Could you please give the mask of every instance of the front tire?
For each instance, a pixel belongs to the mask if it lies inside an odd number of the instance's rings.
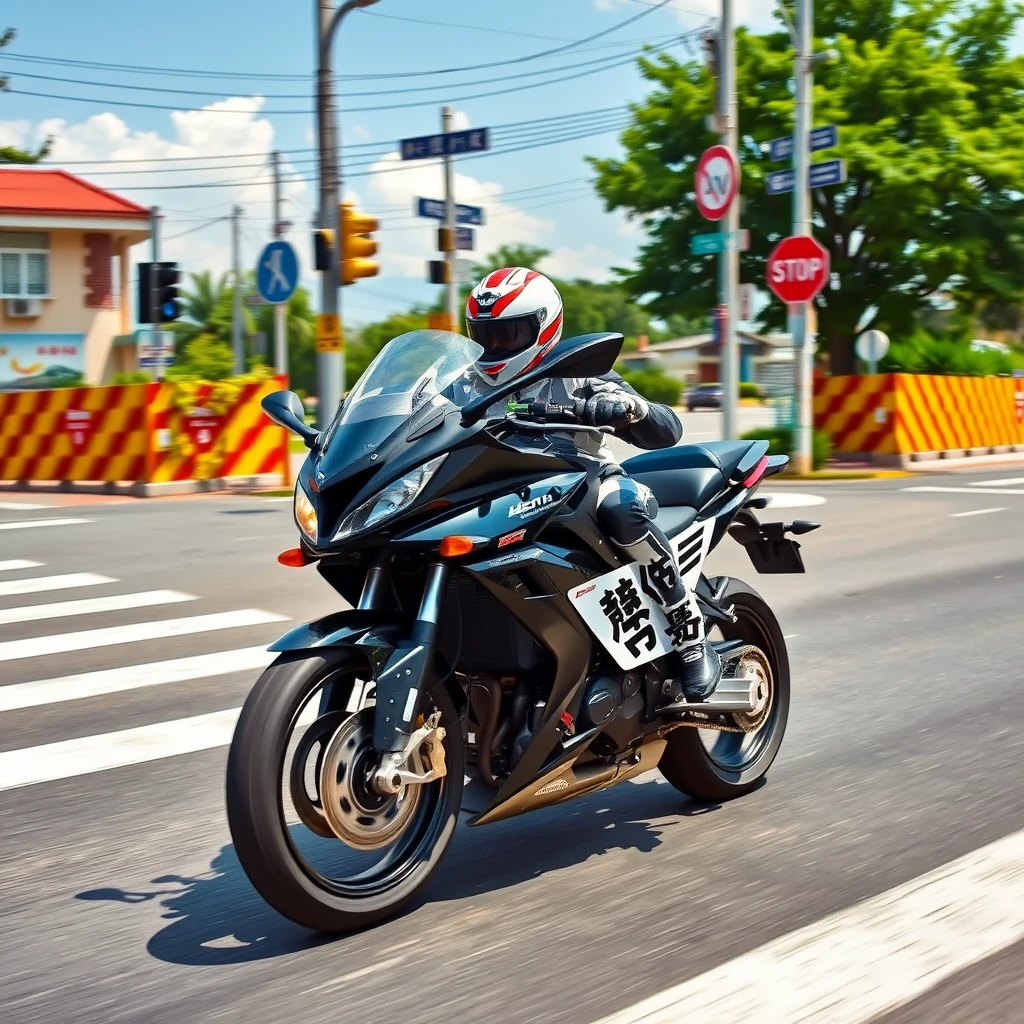
[[[314,706],[326,683],[348,694],[357,675],[365,679],[369,674],[361,655],[346,651],[329,650],[282,656],[264,672],[247,698],[234,734],[228,758],[226,790],[228,823],[239,861],[256,890],[276,910],[296,923],[318,931],[343,932],[375,924],[397,913],[420,893],[438,866],[452,838],[458,818],[464,778],[464,746],[461,720],[444,685],[437,686],[429,697],[447,732],[443,741],[447,771],[443,779],[421,786],[416,807],[379,866],[367,867],[365,850],[354,875],[340,877],[323,873],[308,860],[307,851],[347,855],[352,851],[327,829],[327,833],[286,817],[286,796],[297,784],[286,763],[303,710]],[[299,817],[308,821],[314,812],[310,803]],[[326,733],[318,758],[327,748]]]
[[[767,657],[773,674],[772,704],[762,725],[753,733],[716,733],[687,726],[675,729],[667,736],[667,745],[659,763],[659,770],[675,788],[697,800],[719,802],[745,795],[755,788],[766,774],[779,751],[787,725],[790,701],[790,671],[787,651],[781,628],[771,608],[753,588],[739,579],[731,579],[722,602],[726,606],[733,604],[737,621],[720,627],[724,640],[738,639],[759,648]],[[717,580],[710,580],[711,588],[715,588]]]

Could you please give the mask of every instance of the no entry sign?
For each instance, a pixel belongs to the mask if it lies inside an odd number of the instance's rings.
[[[739,182],[739,168],[731,151],[726,146],[716,145],[705,151],[698,162],[695,179],[696,202],[700,213],[708,220],[715,221],[722,219],[728,212],[736,196]]]
[[[823,289],[830,277],[830,259],[828,251],[811,236],[792,236],[782,240],[769,257],[767,265],[767,283],[776,296],[788,305],[809,302]]]

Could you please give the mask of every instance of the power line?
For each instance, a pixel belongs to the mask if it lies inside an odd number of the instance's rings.
[[[196,226],[169,236],[165,236],[161,241],[168,242],[180,238],[229,219],[227,216],[220,216],[206,221]]]
[[[572,41],[551,49],[515,58],[469,66],[419,71],[336,76],[339,80],[358,81],[407,77],[427,77],[470,71],[485,70],[544,58],[585,44],[610,34],[635,22],[667,4],[671,0],[653,0],[649,8],[608,28],[578,40]],[[39,55],[9,53],[5,51],[5,58],[33,62],[90,68],[127,73],[142,73],[213,78],[238,78],[251,81],[310,81],[311,75],[276,75],[260,73],[216,72],[136,65],[127,65],[71,59],[61,59]]]

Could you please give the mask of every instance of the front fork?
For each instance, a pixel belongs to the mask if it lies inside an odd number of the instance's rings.
[[[449,570],[446,564],[438,562],[429,565],[419,609],[408,638],[400,642],[378,674],[375,682],[376,698],[373,737],[374,748],[381,753],[405,751],[415,728],[417,713],[435,661],[435,644]],[[373,607],[373,602],[386,581],[383,568],[376,565],[368,574],[359,607]]]

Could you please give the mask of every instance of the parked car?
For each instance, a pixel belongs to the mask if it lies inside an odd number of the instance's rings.
[[[692,412],[698,409],[721,409],[723,401],[723,389],[721,384],[708,384],[697,384],[687,389],[685,396],[685,403],[687,411]]]

